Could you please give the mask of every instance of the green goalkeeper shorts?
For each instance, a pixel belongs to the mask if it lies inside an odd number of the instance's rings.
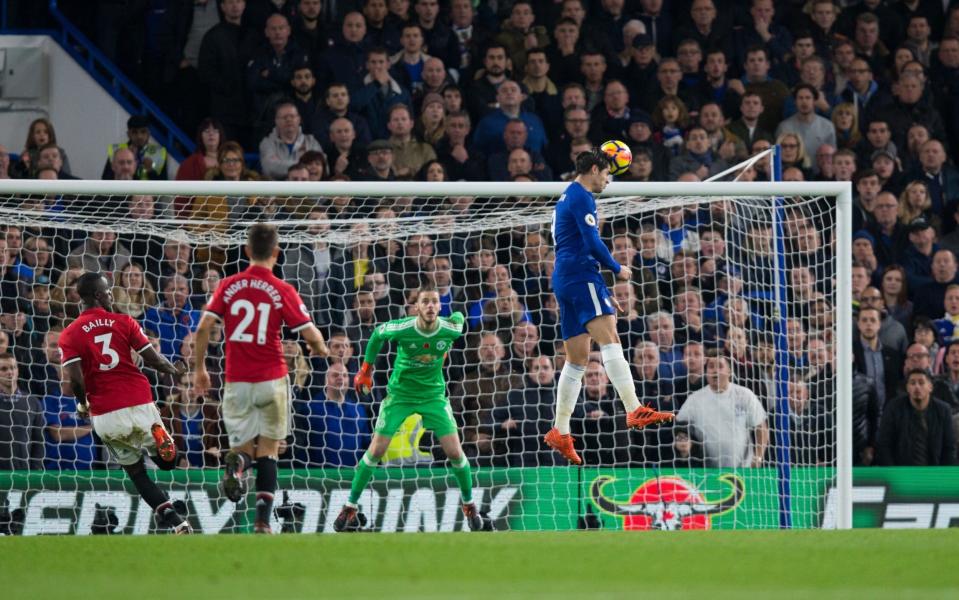
[[[434,433],[437,438],[457,432],[457,427],[449,401],[444,398],[426,401],[421,400],[411,401],[402,400],[387,396],[382,403],[376,422],[374,432],[386,436],[394,436],[404,421],[412,414],[419,414],[423,421],[423,426]]]

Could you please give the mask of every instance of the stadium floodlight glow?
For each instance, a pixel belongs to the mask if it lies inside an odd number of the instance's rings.
[[[403,252],[411,236],[429,236],[433,253],[451,256],[454,301],[468,311],[486,293],[498,294],[495,283],[483,287],[490,260],[507,266],[518,304],[487,302],[471,315],[471,331],[496,331],[518,365],[524,362],[512,331],[526,317],[537,325],[540,351],[554,351],[550,296],[535,297],[526,284],[528,260],[547,260],[552,205],[566,183],[406,182],[221,182],[0,180],[0,220],[31,235],[45,236],[54,253],[53,308],[72,314],[62,272],[68,264],[82,264],[83,244],[90,231],[112,231],[154,284],[161,282],[163,257],[153,252],[167,241],[191,244],[196,296],[201,294],[200,268],[237,269],[247,223],[265,219],[276,223],[287,251],[320,241],[329,244],[334,262],[342,249],[367,243],[371,264],[392,266],[376,289],[377,308],[394,315],[405,311]],[[630,346],[632,364],[640,371],[637,347],[645,339],[642,318],[662,309],[673,314],[685,273],[678,257],[699,251],[698,233],[701,226],[714,222],[727,254],[695,265],[718,270],[696,280],[705,321],[724,342],[731,327],[745,330],[749,354],[774,319],[797,319],[807,337],[826,342],[834,371],[808,399],[827,416],[828,430],[817,432],[820,445],[792,452],[792,527],[852,527],[851,283],[852,195],[850,183],[791,182],[615,183],[608,186],[598,201],[603,238],[615,249],[610,233],[633,232],[620,251],[647,260],[652,279],[634,280],[638,321],[622,341]],[[531,433],[520,439],[499,437],[491,421],[494,405],[510,396],[485,397],[474,358],[481,339],[473,334],[465,347],[451,350],[450,392],[478,475],[478,497],[500,528],[555,529],[574,527],[584,508],[608,527],[653,526],[780,527],[780,509],[774,453],[764,468],[733,467],[716,469],[670,463],[676,444],[659,429],[624,438],[600,423],[582,472],[548,462],[541,440]],[[0,506],[26,510],[25,533],[88,530],[94,501],[118,505],[119,530],[145,532],[150,526],[132,502],[112,496],[125,491],[118,475],[93,476],[68,469],[0,476]],[[361,500],[363,511],[383,530],[450,530],[462,528],[461,518],[445,507],[457,507],[444,465],[432,469],[427,448],[388,463]],[[308,417],[295,420],[292,469],[281,474],[281,490],[303,509],[297,525],[304,531],[326,531],[345,499],[351,468],[322,463],[321,436],[310,436]],[[194,504],[195,525],[204,531],[243,529],[242,507],[229,515],[208,480],[195,470],[177,474],[179,498]],[[358,332],[353,307],[356,277],[341,270],[315,292],[299,290],[322,324]],[[765,236],[775,221],[776,198],[784,198],[785,264],[811,272],[811,290],[783,289],[791,315],[779,315],[774,304],[775,263]],[[761,389],[776,384],[773,365],[759,363],[738,369],[733,381]],[[743,289],[730,294],[748,308],[744,326],[730,323],[732,308],[713,302],[730,280]],[[603,508],[644,505],[651,512],[659,502],[691,517],[671,520],[660,513],[630,517]],[[42,504],[75,509],[72,525],[43,520]],[[676,334],[696,339],[696,319],[677,319]],[[315,258],[299,251],[303,264],[287,264],[290,280]],[[134,196],[152,196],[148,209],[131,211]],[[526,249],[532,232],[540,233],[546,247]],[[809,364],[790,365],[793,376],[810,372]],[[682,377],[675,368],[668,383],[675,391]],[[490,436],[496,455],[484,454],[485,436]],[[656,448],[657,460],[649,460],[638,448]],[[743,485],[740,505],[727,507]],[[316,375],[312,390],[322,388],[322,377]],[[706,505],[730,508],[721,515]],[[371,418],[376,404],[364,408]]]

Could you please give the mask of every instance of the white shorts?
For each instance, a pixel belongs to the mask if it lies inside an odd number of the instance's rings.
[[[156,423],[162,424],[160,414],[155,404],[152,402],[125,408],[91,417],[94,430],[111,452],[119,464],[125,466],[135,464],[141,457],[144,450],[151,455],[156,455],[157,449],[151,432],[152,426]]]
[[[230,446],[234,448],[261,436],[277,440],[284,440],[289,433],[290,394],[288,380],[285,376],[276,380],[252,383],[248,382],[229,382],[225,383],[222,405],[222,418],[228,434]]]

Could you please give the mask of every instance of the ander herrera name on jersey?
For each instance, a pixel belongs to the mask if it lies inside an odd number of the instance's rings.
[[[261,279],[251,279],[243,278],[232,283],[225,291],[223,297],[224,303],[230,303],[234,296],[240,291],[244,289],[252,289],[264,291],[269,295],[273,303],[275,309],[280,309],[283,305],[283,300],[279,291],[270,283]]]

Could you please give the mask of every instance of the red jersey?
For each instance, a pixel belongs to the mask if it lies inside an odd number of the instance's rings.
[[[97,307],[86,310],[61,333],[58,345],[63,366],[80,361],[91,415],[101,415],[120,409],[154,402],[149,382],[133,361],[132,352],[141,352],[151,344],[138,323],[128,315],[109,312],[102,308]]]
[[[267,269],[253,265],[244,271],[221,281],[204,309],[224,322],[226,345],[226,368],[225,377],[227,382],[258,382],[275,380],[287,375],[287,369],[282,349],[280,333],[284,324],[296,333],[312,324],[309,312],[294,287],[278,278]]]

